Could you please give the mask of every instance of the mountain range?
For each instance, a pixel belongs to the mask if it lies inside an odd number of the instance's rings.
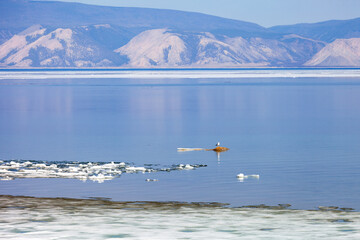
[[[148,68],[171,68],[262,67],[360,67],[360,18],[348,20],[335,20],[311,24],[300,24],[265,28],[257,24],[198,13],[170,10],[98,6],[75,3],[20,0],[1,0],[0,5],[0,68],[45,68],[49,67],[72,68],[95,67]]]

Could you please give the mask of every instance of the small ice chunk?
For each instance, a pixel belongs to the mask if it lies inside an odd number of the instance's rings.
[[[42,164],[38,163],[40,164],[35,164],[35,167],[40,168],[46,168],[46,164]]]
[[[242,174],[244,173],[239,173],[237,176],[237,177],[241,182],[245,179],[250,178],[254,178],[259,179],[260,177],[260,175],[256,174],[248,175]]]
[[[85,175],[81,176],[77,176],[76,178],[84,182],[87,182],[85,181],[89,178]]]
[[[103,183],[105,179],[105,176],[102,174],[97,174],[99,175],[94,175],[89,177],[90,180],[95,181],[101,183]]]
[[[184,168],[184,169],[189,170],[194,169],[194,167],[188,164],[186,164]]]
[[[80,170],[76,167],[72,167],[72,166],[68,168],[70,172],[75,173],[79,171]]]
[[[114,162],[110,162],[112,163],[104,164],[102,167],[105,169],[111,169],[116,167],[116,164]]]
[[[96,165],[95,165],[90,168],[93,170],[99,170],[103,167]]]
[[[1,181],[5,181],[14,180],[14,178],[7,176],[4,177],[0,179]]]
[[[186,165],[180,164],[176,167],[176,169],[181,170],[183,170],[185,166]]]
[[[11,168],[20,168],[20,163],[12,161],[10,162]]]
[[[146,170],[146,168],[144,167],[127,167],[126,170],[129,171],[141,171],[145,172]]]
[[[149,182],[159,181],[157,180],[159,179],[147,179],[144,181]]]
[[[244,179],[245,177],[246,176],[242,173],[240,173],[237,175],[237,179],[238,178]]]
[[[23,166],[27,167],[32,165],[33,164],[29,161],[27,161],[23,163],[22,166]]]
[[[55,164],[51,164],[49,167],[49,168],[56,169],[57,169],[57,165]]]

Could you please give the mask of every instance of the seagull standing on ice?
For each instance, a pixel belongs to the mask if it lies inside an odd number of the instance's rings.
[[[216,142],[218,143],[214,146],[220,146],[220,142]]]

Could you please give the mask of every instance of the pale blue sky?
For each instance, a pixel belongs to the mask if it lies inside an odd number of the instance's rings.
[[[360,17],[360,0],[220,0],[130,0],[61,0],[68,2],[78,2],[90,4],[113,6],[125,6],[181,10],[188,11],[199,12],[223,17],[253,22],[266,27],[277,25],[293,24],[298,23],[310,23],[335,19],[348,19]]]

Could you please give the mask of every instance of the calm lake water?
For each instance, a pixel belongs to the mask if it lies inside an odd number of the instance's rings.
[[[191,170],[164,172],[129,173],[102,183],[90,181],[83,182],[76,179],[48,178],[15,179],[11,181],[0,181],[0,194],[45,197],[71,197],[75,198],[104,197],[119,201],[172,201],[229,203],[233,206],[288,203],[295,209],[313,209],[319,206],[336,206],[360,209],[360,74],[334,77],[330,74],[322,76],[322,71],[312,71],[310,75],[292,75],[285,70],[261,72],[261,77],[253,73],[234,75],[232,71],[203,71],[195,77],[197,73],[176,71],[173,75],[137,72],[122,75],[117,72],[79,72],[53,72],[0,72],[0,159],[6,161],[15,159],[53,162],[64,161],[95,162],[124,162],[138,167],[152,165],[160,168],[180,164],[202,164],[208,166]],[[178,147],[213,148],[218,141],[230,150],[219,155],[211,151],[177,152]],[[260,175],[260,179],[250,178],[241,181],[236,177],[239,173]],[[158,179],[149,183],[145,179]]]

